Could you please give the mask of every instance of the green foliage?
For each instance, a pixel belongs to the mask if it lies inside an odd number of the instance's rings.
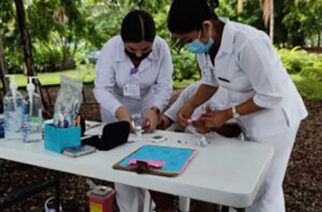
[[[174,50],[172,50],[172,56],[174,67],[173,77],[174,83],[174,87],[184,87],[192,82],[200,79],[200,76],[198,72],[196,62],[195,55],[191,53],[185,49],[182,49],[182,50],[178,52]]]
[[[277,50],[280,55],[284,65],[287,70],[289,74],[294,74],[301,73],[302,75],[309,72],[307,70],[311,69],[314,70],[319,68],[322,59],[320,55],[306,52],[305,50],[301,50],[300,51],[298,47],[296,47],[291,50],[283,49]],[[320,70],[316,70],[317,72]],[[310,74],[306,74],[307,76]]]
[[[59,47],[51,45],[50,43],[47,45],[43,45],[39,42],[35,42],[33,46],[34,50],[34,56],[33,54],[34,59],[35,67],[37,73],[49,72],[53,72],[61,70],[62,53]]]
[[[319,46],[321,37],[322,27],[322,12],[322,0],[315,0],[307,1],[301,0],[295,1],[287,0],[283,0],[284,4],[281,5],[285,6],[282,12],[284,15],[281,21],[285,27],[287,32],[286,37],[286,45],[293,46],[309,44]]]
[[[292,78],[295,83],[297,88],[302,96],[306,99],[309,99],[322,100],[322,91],[321,93],[322,87],[322,80],[311,79],[307,78],[304,77],[299,74],[294,74],[296,75],[291,75]]]
[[[303,50],[299,50],[299,48],[294,48],[291,50],[281,49],[277,51],[281,56],[283,63],[289,74],[291,74],[292,78],[296,85],[301,95],[308,99],[322,99],[322,54],[317,54],[309,53]]]
[[[22,63],[19,61],[23,61],[23,59],[22,48],[17,48],[17,49],[13,47],[14,48],[8,49],[10,48],[5,48],[4,50],[4,54],[6,57],[6,63],[8,70],[8,74],[12,74],[21,73],[22,71]],[[15,49],[16,51],[12,50]]]
[[[242,9],[241,13],[237,13],[237,0],[229,0],[231,1],[220,0],[220,4],[219,8],[216,9],[216,13],[218,16],[229,17],[230,20],[247,24],[251,25],[259,29],[265,30],[264,24],[262,18],[262,11],[261,6],[258,0],[244,0],[243,7],[243,11]]]

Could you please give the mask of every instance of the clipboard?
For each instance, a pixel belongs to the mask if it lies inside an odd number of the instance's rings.
[[[172,177],[176,176],[182,173],[186,169],[188,165],[191,161],[197,154],[197,150],[188,148],[181,148],[164,146],[150,145],[144,145],[129,155],[124,158],[113,166],[114,169],[123,170],[127,171],[138,172],[137,167],[130,166],[126,165],[133,159],[141,160],[145,160],[164,161],[165,165],[160,169],[148,168],[144,171],[145,174],[149,174],[165,176]]]

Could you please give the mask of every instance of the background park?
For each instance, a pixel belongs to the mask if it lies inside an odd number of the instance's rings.
[[[24,89],[27,83],[27,76],[35,75],[39,77],[39,86],[47,116],[51,116],[60,82],[60,76],[63,74],[83,80],[84,84],[83,94],[84,98],[83,106],[87,119],[99,120],[99,108],[92,94],[93,82],[95,78],[95,63],[103,45],[108,39],[119,33],[121,21],[125,14],[134,9],[143,9],[151,13],[155,20],[157,29],[157,34],[166,40],[171,48],[174,67],[174,85],[173,101],[183,88],[200,78],[196,68],[195,56],[181,46],[176,46],[167,28],[167,14],[172,0],[15,0],[0,0],[0,66],[1,74],[0,95],[2,99],[8,88],[8,81],[4,78],[6,74],[15,75],[19,88]],[[288,72],[291,76],[305,101],[310,115],[302,122],[288,168],[284,184],[287,211],[322,211],[322,75],[322,49],[321,45],[322,31],[322,0],[220,0],[220,6],[216,10],[218,15],[227,17],[231,20],[248,24],[265,31],[269,34]],[[1,173],[0,178],[0,198],[47,175],[49,170],[39,168],[7,161],[0,160]],[[89,189],[85,182],[85,178],[64,173],[61,187],[63,204],[65,211],[88,211],[88,206],[85,192]],[[31,197],[4,211],[42,211],[44,201],[54,193],[50,191]],[[94,181],[100,183],[110,185],[106,182]],[[2,114],[2,100],[0,111]]]

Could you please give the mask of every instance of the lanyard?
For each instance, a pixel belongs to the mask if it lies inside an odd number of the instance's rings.
[[[138,71],[139,70],[135,67],[134,67],[130,69],[130,74],[131,76],[136,74]]]

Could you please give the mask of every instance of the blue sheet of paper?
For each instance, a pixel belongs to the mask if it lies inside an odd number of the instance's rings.
[[[187,160],[189,160],[196,150],[192,149],[184,148],[178,148],[162,146],[150,145],[145,145],[140,148],[140,149],[123,160],[120,164],[121,167],[127,167],[127,165],[130,161],[132,159],[145,160],[164,161],[165,165],[160,169],[157,170],[159,170],[167,172],[180,172],[180,171],[184,166],[186,164]]]

